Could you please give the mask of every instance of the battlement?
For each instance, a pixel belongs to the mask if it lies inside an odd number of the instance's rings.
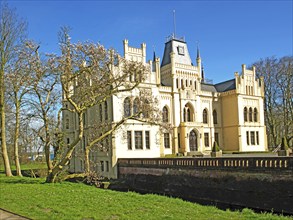
[[[146,63],[146,44],[144,43],[141,44],[141,48],[130,47],[126,38],[123,42],[124,46],[124,55],[125,59],[130,60],[136,61],[139,62]]]

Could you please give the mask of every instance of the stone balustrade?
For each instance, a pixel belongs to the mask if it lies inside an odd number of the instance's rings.
[[[279,170],[289,171],[293,172],[293,157],[243,157],[231,158],[224,157],[220,158],[132,158],[128,158],[118,159],[118,166],[122,167],[133,166],[147,168],[147,167],[154,168],[180,168],[184,167],[186,169],[216,169],[231,170],[235,171],[235,169],[239,170],[250,171],[281,171]]]

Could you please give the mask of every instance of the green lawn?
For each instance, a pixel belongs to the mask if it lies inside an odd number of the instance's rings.
[[[38,169],[45,169],[46,167],[46,163],[44,162],[37,162],[33,161],[25,164],[21,164],[21,169],[23,170]],[[4,172],[4,165],[2,162],[0,165],[0,172]],[[12,170],[16,170],[15,165],[12,164],[11,167]]]
[[[223,211],[213,207],[203,206],[178,199],[155,195],[142,195],[130,192],[125,193],[108,190],[99,189],[79,183],[71,183],[67,182],[52,184],[44,184],[44,179],[23,178],[17,177],[8,178],[0,173],[0,208],[1,208],[35,219],[117,219],[211,219],[246,219],[290,219],[269,214],[256,214],[246,208],[241,212]]]

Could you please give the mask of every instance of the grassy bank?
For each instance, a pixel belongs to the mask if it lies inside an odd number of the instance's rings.
[[[46,167],[46,163],[44,162],[39,162],[31,161],[33,162],[24,163],[26,164],[21,164],[21,169],[23,170],[38,169],[45,169]],[[2,163],[0,163],[0,172],[4,172],[4,164]],[[11,165],[11,170],[15,170],[16,168],[14,164]]]
[[[136,193],[129,192],[125,193],[99,189],[87,185],[67,182],[55,184],[43,184],[44,179],[22,178],[16,177],[8,178],[0,173],[0,207],[7,210],[35,219],[222,219],[290,219],[269,214],[257,214],[247,209],[241,212],[223,211],[213,207],[203,206],[177,199],[154,195],[140,195]]]

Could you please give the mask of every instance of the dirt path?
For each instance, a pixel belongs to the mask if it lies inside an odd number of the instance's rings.
[[[0,209],[0,220],[29,220],[29,218],[26,218],[22,216],[6,211],[2,209]]]

